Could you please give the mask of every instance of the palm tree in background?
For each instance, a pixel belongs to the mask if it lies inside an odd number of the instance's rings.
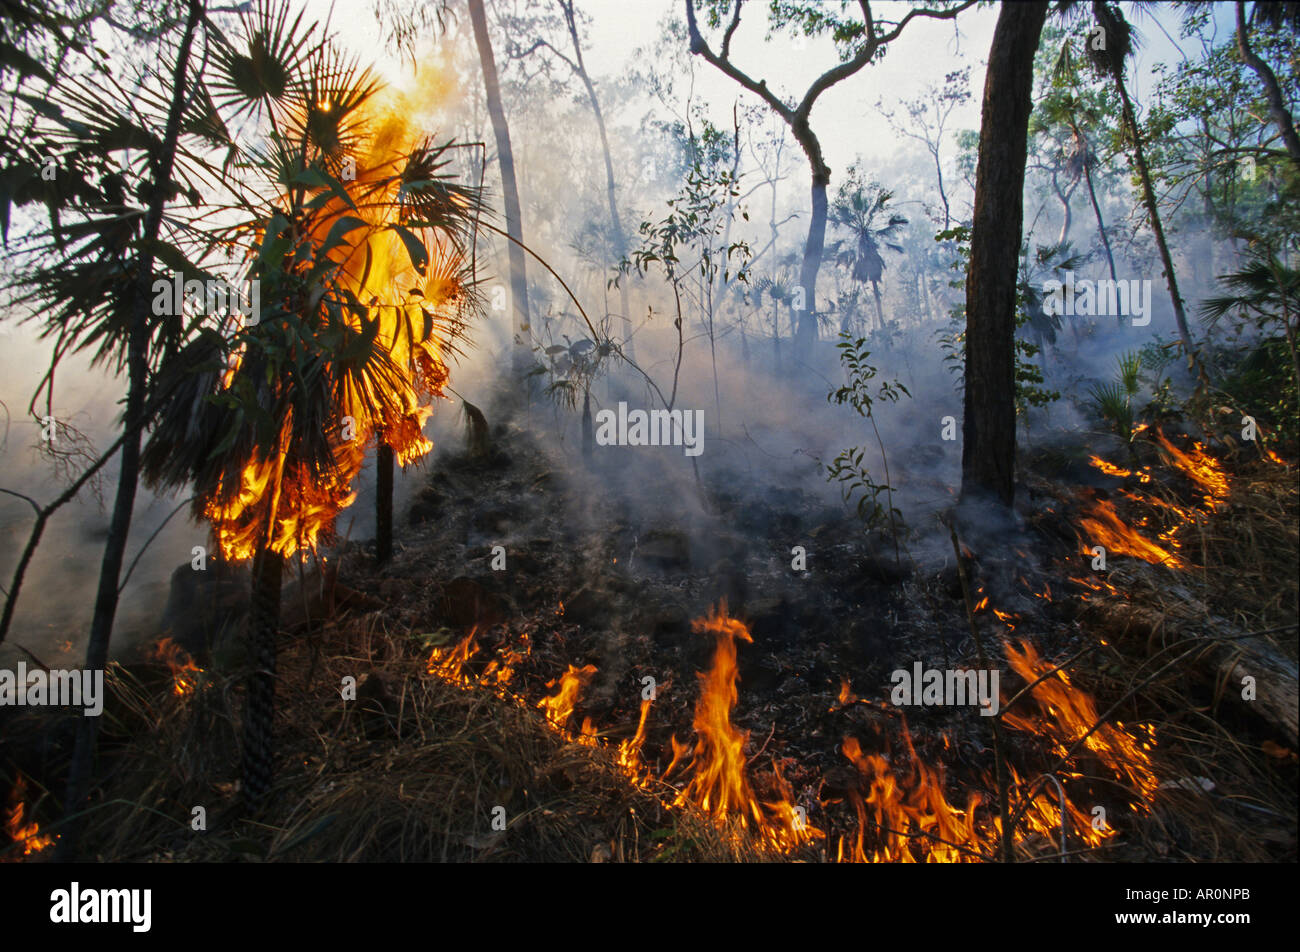
[[[847,243],[836,242],[831,246],[838,264],[849,268],[852,280],[865,284],[869,283],[873,290],[878,330],[884,326],[880,287],[886,265],[880,250],[886,248],[901,254],[905,249],[893,239],[908,222],[907,217],[887,209],[894,193],[875,183],[863,184],[856,168],[851,168],[847,180],[839,188],[836,200],[832,203],[829,216],[832,223],[850,234]]]

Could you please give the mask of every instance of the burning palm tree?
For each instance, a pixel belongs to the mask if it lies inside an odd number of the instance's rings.
[[[236,158],[249,175],[226,210],[235,222],[214,232],[216,244],[243,252],[248,280],[259,282],[259,312],[247,320],[231,319],[199,336],[162,370],[171,396],[144,451],[144,475],[155,486],[195,485],[195,514],[209,521],[224,558],[253,561],[249,683],[244,732],[244,793],[251,806],[262,802],[271,785],[275,655],[283,562],[291,556],[303,557],[332,536],[335,516],[354,500],[353,486],[371,442],[389,448],[386,461],[413,462],[433,448],[421,430],[448,378],[446,358],[478,302],[469,251],[480,209],[478,191],[458,184],[446,171],[453,144],[438,146],[418,136],[407,123],[408,103],[384,103],[385,92],[373,77],[301,25],[266,5],[243,17],[244,36],[218,53],[214,104],[258,121],[262,137]]]

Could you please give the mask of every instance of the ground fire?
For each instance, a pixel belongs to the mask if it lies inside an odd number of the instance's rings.
[[[1300,34],[1296,4],[1094,4],[547,0],[270,0],[120,4],[30,0],[0,8],[0,708],[1,860],[34,863],[578,863],[963,864],[1011,864],[1049,891],[1057,865],[1295,861],[1300,797],[1300,147],[1292,129]],[[932,906],[940,891],[870,882],[872,901],[890,908],[898,889]],[[996,896],[1051,913],[1057,906],[1006,882]]]

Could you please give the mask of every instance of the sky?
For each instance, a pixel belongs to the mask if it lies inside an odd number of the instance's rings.
[[[831,169],[842,169],[859,156],[876,165],[897,151],[896,137],[875,109],[879,99],[889,106],[916,95],[963,62],[971,64],[971,100],[954,114],[949,129],[977,129],[985,60],[998,16],[998,6],[980,6],[962,12],[954,21],[912,20],[881,61],[823,93],[812,114]],[[766,0],[748,0],[732,46],[732,61],[752,76],[795,99],[815,77],[838,61],[829,38],[797,39],[782,33],[767,41]],[[659,35],[667,15],[682,16],[682,0],[579,0],[577,7],[591,18],[584,53],[595,81],[620,76]],[[1140,10],[1123,5],[1140,36],[1140,46],[1130,73],[1133,94],[1141,105],[1151,89],[1153,63],[1178,61],[1180,55],[1176,45],[1180,12],[1171,5]],[[376,0],[310,0],[307,7],[324,15],[333,7],[333,22],[343,42],[396,80],[400,61],[383,49],[373,11]],[[731,106],[738,98],[745,104],[759,101],[701,59],[696,61],[697,98],[711,105],[718,123],[729,127]],[[896,1],[872,4],[877,17],[897,21],[913,5]],[[1232,4],[1217,4],[1216,19],[1227,33],[1231,30]],[[720,30],[709,35],[714,49],[719,47]],[[452,9],[463,11],[463,3],[455,2]]]

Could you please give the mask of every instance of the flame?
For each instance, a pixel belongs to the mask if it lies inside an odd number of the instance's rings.
[[[332,195],[308,221],[305,237],[309,247],[338,266],[339,283],[365,307],[365,320],[379,324],[375,340],[401,372],[389,376],[384,393],[388,406],[401,408],[396,412],[376,410],[375,394],[357,392],[351,384],[338,388],[338,419],[326,424],[333,452],[333,466],[321,474],[285,460],[284,450],[293,420],[281,420],[281,453],[247,461],[235,486],[219,486],[204,503],[204,517],[212,524],[223,555],[234,561],[250,560],[268,535],[270,549],[285,556],[316,549],[319,541],[332,537],[336,516],[356,500],[353,484],[362,467],[368,446],[381,440],[393,449],[396,461],[404,467],[426,456],[434,446],[423,434],[423,428],[448,380],[443,341],[435,317],[456,319],[466,294],[460,280],[461,254],[448,237],[431,228],[413,228],[430,259],[422,274],[415,270],[400,236],[387,227],[401,222],[400,193],[405,159],[422,144],[419,130],[408,118],[422,111],[413,105],[413,96],[387,88],[367,103],[359,126],[372,130],[362,154],[356,157],[355,176],[342,182],[352,203]],[[436,100],[446,99],[443,76],[426,67],[417,78],[422,91],[433,90]],[[343,234],[355,240],[325,248],[334,228],[346,217],[358,218],[362,224]],[[221,387],[230,388],[241,363],[236,355],[222,376]],[[362,316],[347,311],[345,318],[355,330],[362,330]],[[324,99],[313,107],[327,113],[333,104]]]
[[[1095,755],[1119,781],[1125,782],[1143,805],[1150,800],[1158,785],[1151,767],[1150,756],[1120,722],[1103,724],[1095,730],[1091,730],[1100,720],[1091,696],[1073,685],[1065,671],[1059,671],[1036,684],[1031,696],[1038,707],[1038,717],[1032,717],[1009,710],[1003,714],[1003,723],[1014,729],[1049,737],[1058,756],[1064,757],[1082,739],[1083,748]],[[1004,649],[1009,665],[1028,683],[1032,683],[1055,666],[1041,659],[1031,642],[1021,640],[1019,650],[1008,643]],[[1149,728],[1144,728],[1148,736],[1144,744],[1154,745],[1155,740]]]
[[[828,711],[832,712],[848,706],[855,703],[859,700],[858,696],[852,692],[850,682],[848,678],[842,678],[841,685],[836,704],[831,707]]]
[[[1095,454],[1089,456],[1089,462],[1096,468],[1105,474],[1113,477],[1126,478],[1132,476],[1132,471],[1121,468],[1110,463]]]
[[[693,804],[721,824],[734,817],[741,828],[754,832],[764,844],[786,851],[823,834],[802,819],[802,815],[792,803],[792,792],[782,776],[777,775],[778,799],[772,803],[763,803],[755,796],[748,778],[744,750],[749,734],[733,726],[729,717],[738,700],[737,640],[753,643],[750,632],[740,620],[729,617],[725,601],[703,618],[692,620],[692,631],[713,635],[716,646],[712,665],[708,672],[700,676],[701,694],[696,706],[693,723],[697,739],[686,768],[691,776],[674,801],[677,806]],[[684,759],[688,747],[672,739],[674,755],[665,777]]]
[[[204,670],[196,664],[187,651],[170,637],[164,637],[155,646],[152,656],[153,660],[166,664],[173,678],[172,694],[178,697],[183,697],[193,693],[198,684],[198,677]]]
[[[33,821],[24,823],[26,807],[26,781],[22,774],[18,774],[10,795],[10,804],[6,811],[5,831],[13,843],[22,843],[22,856],[26,857],[43,851],[53,845],[57,837],[39,833],[39,823]]]
[[[640,709],[640,716],[638,726],[634,736],[630,739],[624,739],[620,744],[616,754],[616,762],[630,777],[637,778],[641,769],[640,752],[644,743],[647,720],[652,701],[648,698],[643,698]]]
[[[427,673],[464,688],[472,687],[474,682],[463,672],[464,664],[478,651],[477,638],[477,629],[475,626],[455,647],[449,650],[442,647],[434,648],[427,663]]]
[[[857,769],[868,790],[864,798],[860,791],[851,791],[849,797],[857,816],[858,825],[847,846],[841,838],[837,859],[849,862],[917,862],[918,856],[926,862],[965,862],[981,860],[991,837],[977,827],[975,816],[982,797],[976,792],[969,793],[965,810],[954,807],[945,796],[942,770],[931,770],[917,757],[905,723],[902,734],[909,756],[909,771],[900,777],[884,756],[864,753],[856,737],[845,737],[840,750]],[[873,840],[881,843],[869,851],[866,844],[869,830],[874,832]]]
[[[1110,501],[1097,499],[1087,517],[1081,519],[1081,526],[1087,531],[1088,541],[1083,548],[1083,555],[1092,556],[1090,545],[1102,545],[1112,554],[1133,556],[1153,564],[1164,564],[1174,568],[1185,568],[1185,563],[1171,552],[1132,529],[1122,521]]]
[[[1204,500],[1208,509],[1213,510],[1229,495],[1229,483],[1227,477],[1218,461],[1206,453],[1204,446],[1195,440],[1191,449],[1185,452],[1172,445],[1162,432],[1157,431],[1155,438],[1159,445],[1169,457],[1172,465],[1198,486],[1205,492]]]
[[[540,701],[537,707],[543,711],[548,721],[555,727],[562,730],[567,726],[568,722],[581,695],[597,671],[595,665],[588,664],[578,668],[570,664],[562,676],[547,683],[547,687],[559,686],[555,694]]]

